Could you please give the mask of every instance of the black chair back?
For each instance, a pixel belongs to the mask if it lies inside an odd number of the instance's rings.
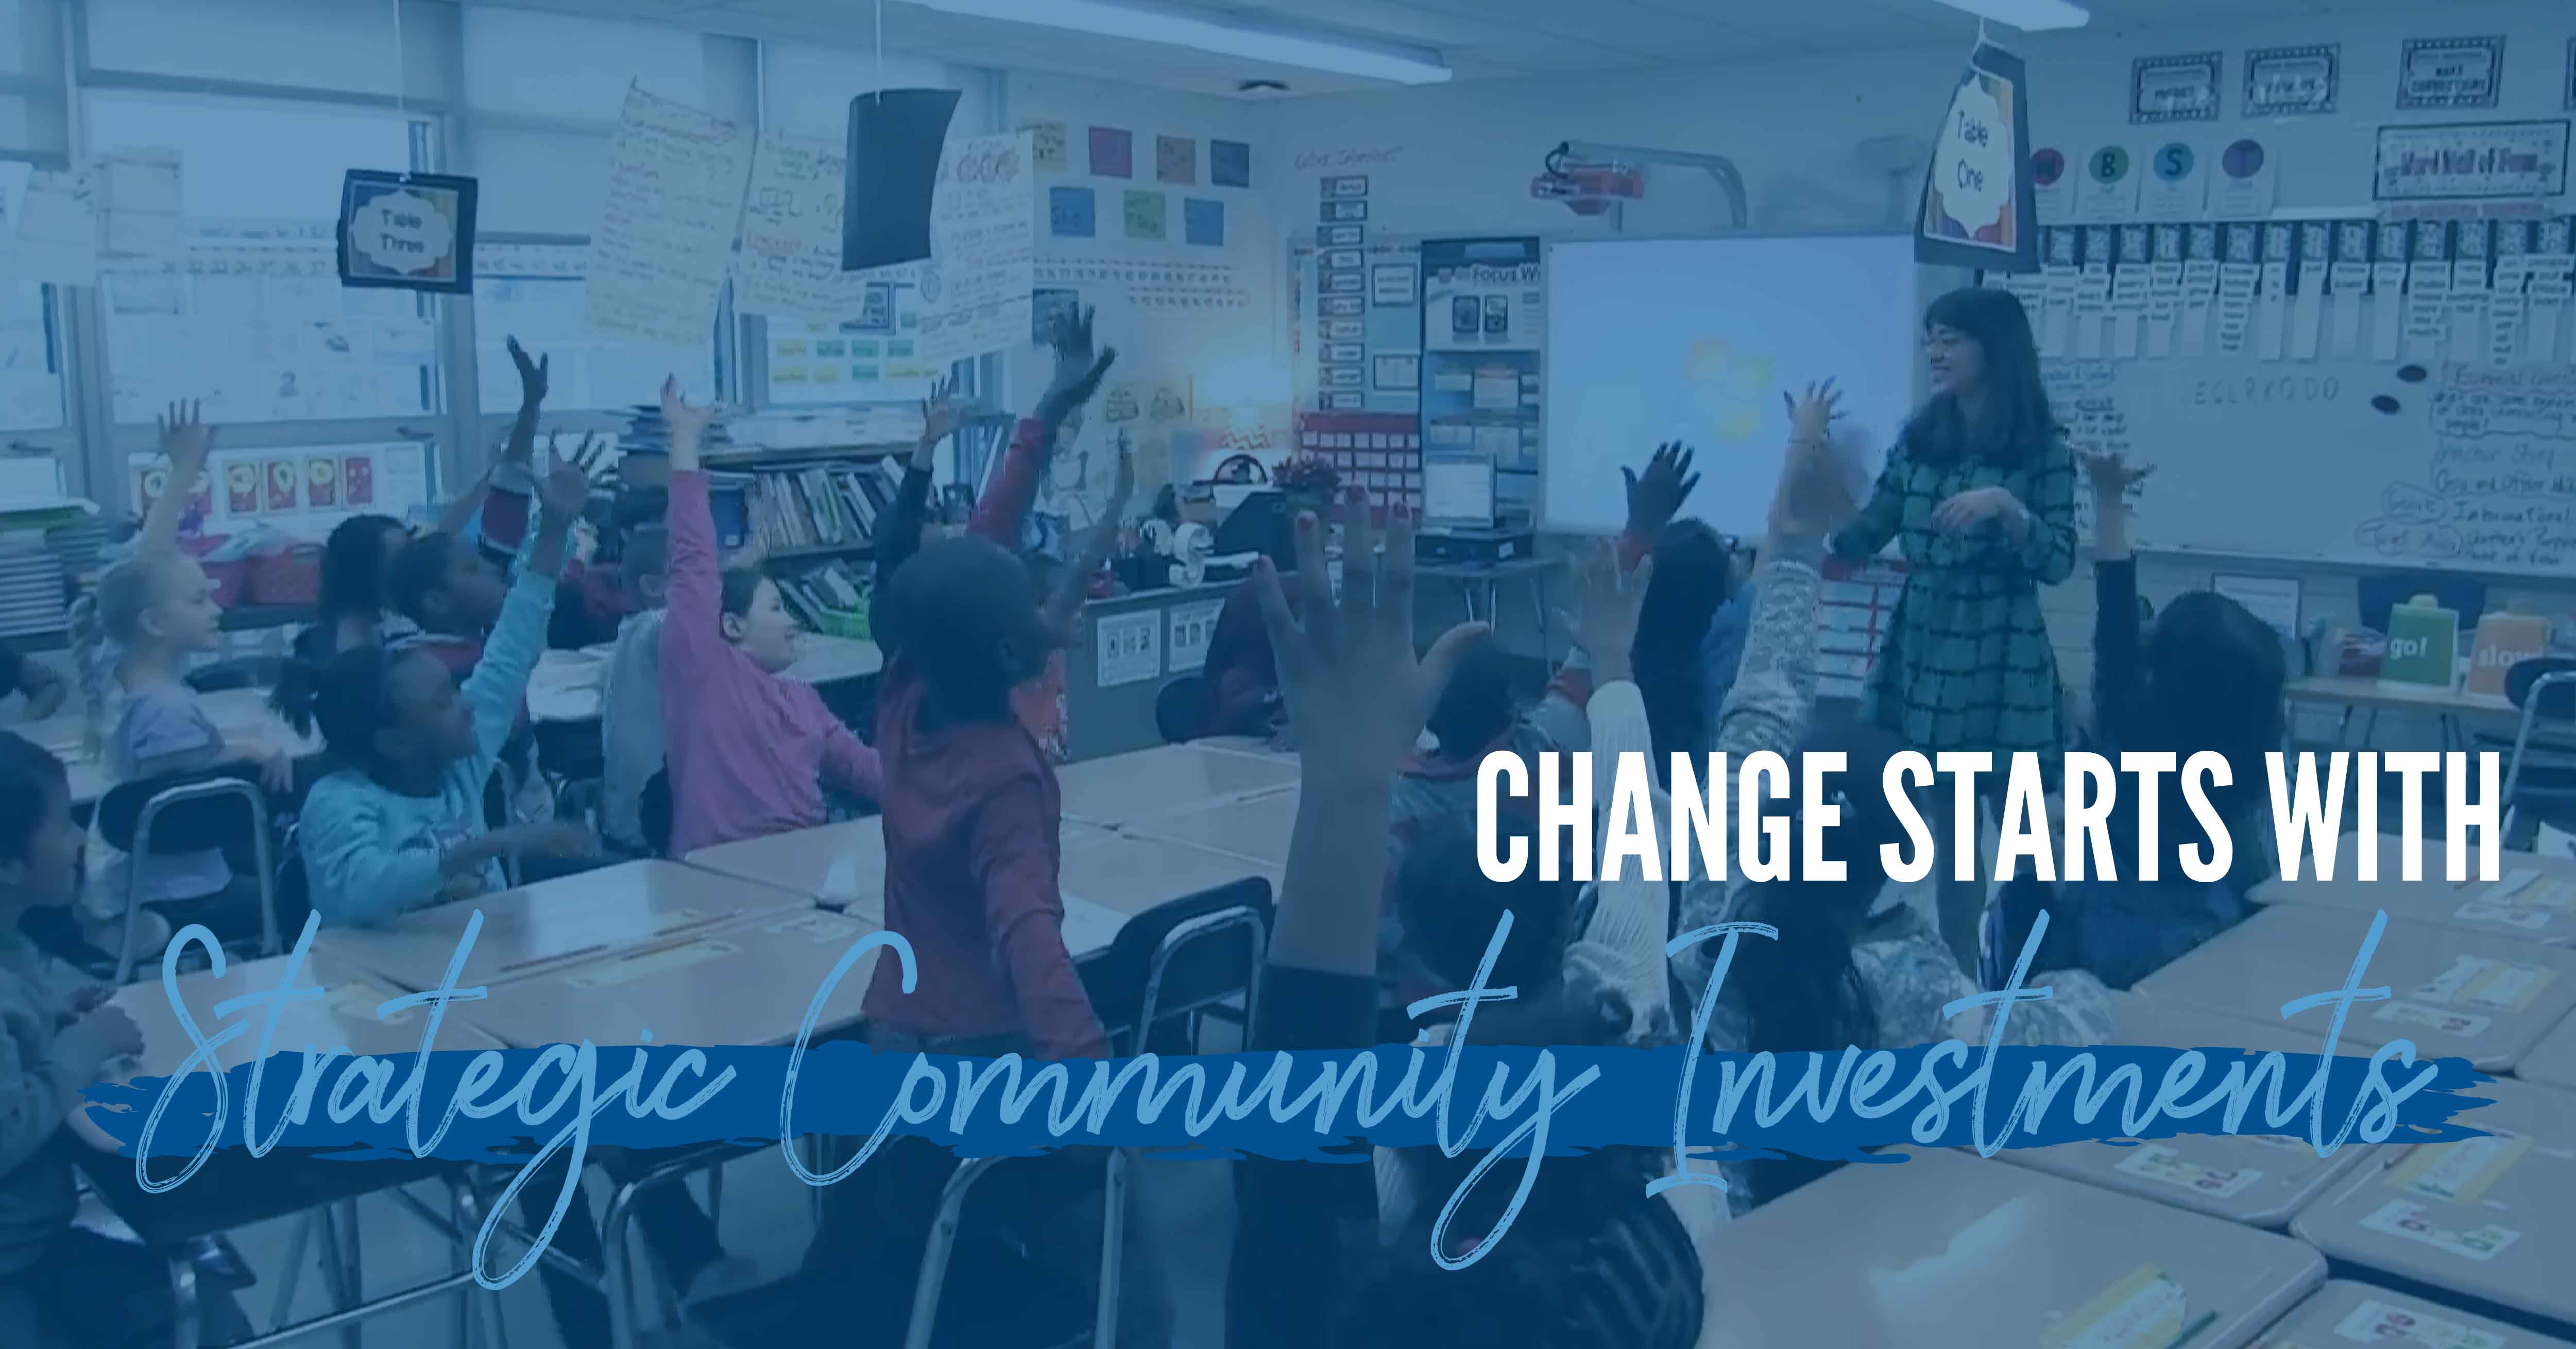
[[[1157,694],[1154,712],[1158,732],[1165,743],[1176,744],[1186,742],[1199,736],[1204,720],[1206,691],[1205,680],[1199,675],[1182,675],[1166,683]]]
[[[644,784],[639,803],[639,822],[646,843],[654,857],[668,856],[674,809],[667,768],[655,772]]]
[[[2567,671],[2576,671],[2576,658],[2543,656],[2524,659],[2516,663],[2506,672],[2505,691],[2508,698],[2518,709],[2528,706],[2534,684],[2546,675]],[[2576,721],[2576,682],[2562,681],[2542,691],[2535,713],[2541,720]]]
[[[208,663],[191,670],[184,676],[184,683],[200,694],[257,687],[274,682],[275,662],[272,658],[242,657]]]
[[[1135,1052],[1148,1037],[1147,1004],[1151,1002],[1151,1020],[1158,1022],[1243,994],[1249,1007],[1263,960],[1274,901],[1268,879],[1254,876],[1167,902],[1127,921],[1106,953],[1077,967],[1093,1006],[1120,1052]],[[1178,938],[1167,953],[1166,938]]]
[[[247,800],[230,794],[172,804],[155,816],[148,845],[150,855],[167,856],[209,851],[247,840],[253,827],[253,812]],[[210,782],[240,780],[257,787],[261,779],[255,765],[237,762],[191,773],[170,774],[123,783],[107,791],[97,806],[100,837],[121,852],[133,852],[133,836],[146,803],[165,791]]]

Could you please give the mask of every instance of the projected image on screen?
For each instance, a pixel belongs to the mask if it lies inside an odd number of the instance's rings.
[[[1684,510],[1722,531],[1758,537],[1778,473],[1789,421],[1781,393],[1830,376],[1844,387],[1848,435],[1867,447],[1866,471],[1872,474],[1916,400],[1920,313],[1918,270],[1904,236],[1569,241],[1552,246],[1547,258],[1546,457],[1541,514],[1545,529],[1614,532],[1626,519],[1621,465],[1639,465],[1662,441],[1679,440],[1695,449],[1703,481]]]

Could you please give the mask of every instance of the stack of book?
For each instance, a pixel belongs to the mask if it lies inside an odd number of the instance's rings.
[[[783,551],[821,547],[863,547],[871,544],[880,516],[890,510],[901,481],[901,460],[890,457],[869,462],[827,462],[754,470],[751,502],[752,524],[761,540],[772,550]]]
[[[620,454],[668,455],[670,447],[669,427],[657,405],[637,404],[631,410],[627,426],[618,443]],[[732,444],[726,423],[719,421],[708,427],[701,444],[702,453],[713,455],[725,452]]]

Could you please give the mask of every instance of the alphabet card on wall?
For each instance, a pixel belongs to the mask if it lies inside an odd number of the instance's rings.
[[[345,176],[338,222],[338,274],[343,287],[390,288],[461,294],[471,293],[478,181],[467,177],[351,170]]]

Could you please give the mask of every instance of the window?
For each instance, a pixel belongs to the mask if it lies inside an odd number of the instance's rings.
[[[170,400],[202,399],[208,419],[230,423],[416,416],[439,408],[436,314],[428,297],[396,290],[345,290],[337,283],[334,232],[342,176],[349,167],[423,168],[428,125],[393,113],[349,108],[188,99],[163,95],[97,94],[88,100],[92,152],[169,148],[181,157],[183,245],[177,258],[108,260],[101,284],[112,415],[120,423],[148,423]]]
[[[52,288],[30,282],[0,282],[0,432],[50,431],[64,426],[63,361],[54,320]]]
[[[633,405],[657,405],[663,377],[678,374],[686,397],[695,403],[712,400],[719,389],[712,331],[704,346],[675,348],[604,340],[583,327],[583,244],[576,240],[513,242],[486,239],[477,245],[474,304],[479,405],[485,414],[514,412],[520,402],[519,382],[505,342],[514,335],[529,352],[549,359],[549,411],[625,410]]]

